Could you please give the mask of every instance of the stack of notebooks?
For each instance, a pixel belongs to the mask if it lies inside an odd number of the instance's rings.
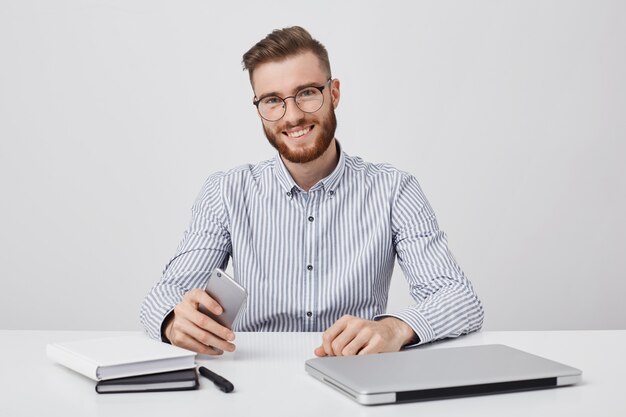
[[[166,391],[192,390],[198,388],[198,378],[195,367],[195,353],[187,350],[153,340],[142,334],[135,334],[126,336],[74,341],[63,343],[48,344],[46,349],[48,358],[96,381],[96,392],[103,393]]]

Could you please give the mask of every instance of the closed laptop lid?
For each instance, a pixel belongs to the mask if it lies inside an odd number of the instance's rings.
[[[314,358],[306,362],[306,372],[362,404],[371,404],[412,401],[542,388],[572,384],[580,381],[581,371],[565,365],[503,345],[483,345],[456,348],[414,349],[398,352],[359,356]]]

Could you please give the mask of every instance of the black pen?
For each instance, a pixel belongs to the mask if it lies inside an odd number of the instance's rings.
[[[212,381],[219,389],[226,393],[230,393],[234,390],[234,386],[231,382],[219,375],[202,366],[198,368],[200,374],[205,377]]]

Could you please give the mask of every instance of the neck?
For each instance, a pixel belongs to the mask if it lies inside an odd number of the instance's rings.
[[[324,153],[318,158],[307,163],[294,163],[281,157],[288,171],[298,186],[307,191],[318,182],[329,175],[335,168],[339,160],[339,155],[336,144],[336,140],[333,138],[332,142]]]

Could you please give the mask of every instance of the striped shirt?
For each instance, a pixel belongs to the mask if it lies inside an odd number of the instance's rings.
[[[192,219],[175,254],[166,266],[161,279],[148,293],[141,307],[141,321],[150,337],[161,339],[161,323],[190,289],[205,287],[210,273],[217,267],[224,269],[232,257],[234,277],[248,292],[247,305],[233,325],[234,331],[323,331],[345,314],[376,320],[390,315],[408,323],[423,343],[446,337],[454,337],[480,329],[483,319],[483,309],[471,285],[449,251],[445,233],[439,229],[434,213],[415,178],[386,164],[371,164],[340,151],[339,162],[333,172],[306,192],[295,183],[279,156],[255,165],[247,165],[209,176],[192,208]],[[396,257],[407,281],[415,304],[399,311],[386,312],[389,287]]]

